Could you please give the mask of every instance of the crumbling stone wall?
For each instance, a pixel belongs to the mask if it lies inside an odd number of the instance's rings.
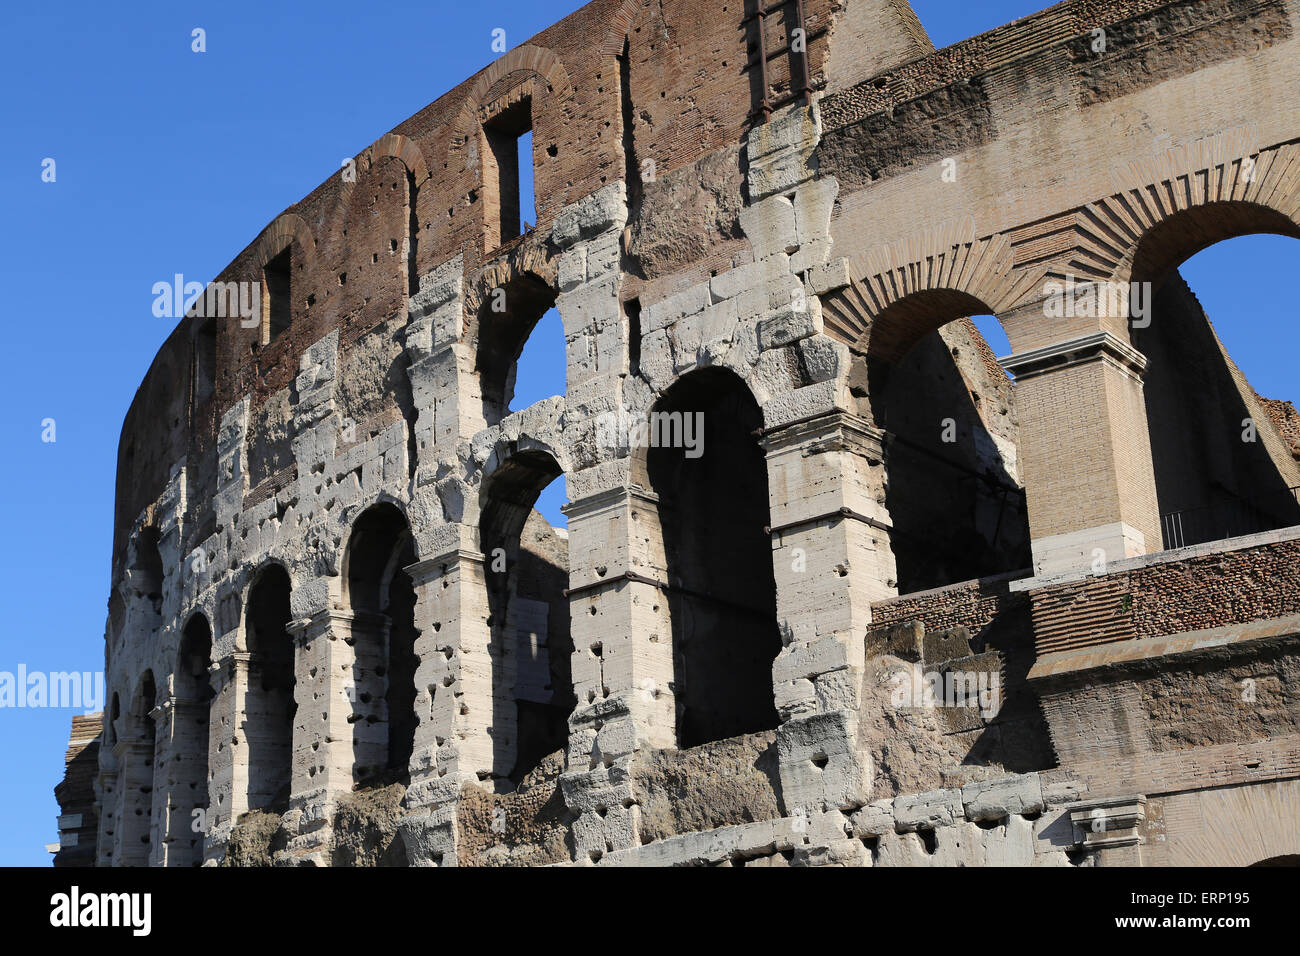
[[[1145,361],[1124,323],[1081,317],[1044,322],[1042,280],[1071,271],[1121,281],[1174,267],[1189,221],[1134,197],[1179,193],[1198,206],[1193,232],[1205,240],[1297,222],[1294,11],[1273,0],[1070,0],[1019,24],[934,53],[901,0],[803,3],[808,49],[751,58],[741,4],[726,14],[685,1],[597,0],[506,55],[378,140],[267,227],[217,278],[287,288],[284,329],[187,318],[163,346],[126,420],[119,461],[107,667],[111,701],[99,754],[97,862],[176,863],[176,817],[150,768],[182,765],[194,736],[172,732],[182,634],[200,616],[211,632],[206,863],[477,865],[532,863],[711,865],[1061,864],[1132,858],[1144,804],[1112,806],[1130,780],[1190,793],[1225,746],[1256,762],[1223,785],[1259,784],[1297,764],[1289,705],[1240,736],[1180,721],[1188,693],[1211,680],[1165,647],[1154,670],[1186,678],[1140,690],[1163,697],[1148,764],[1106,774],[1074,760],[1054,722],[1055,771],[1035,695],[1052,687],[1054,639],[1093,655],[1178,623],[1283,628],[1293,610],[1263,576],[1289,581],[1296,557],[1285,540],[1246,558],[1221,548],[1136,570],[1121,563],[1156,549],[1154,484],[1141,391]],[[1024,490],[1033,572],[1023,560],[1025,535],[996,545],[996,569],[1026,580],[951,581],[988,570],[949,563],[942,591],[908,594],[893,547],[907,524],[906,481],[891,486],[889,452],[945,412],[966,426],[963,463]],[[715,541],[687,543],[664,520],[680,502],[646,449],[602,426],[697,408],[720,381],[705,437],[735,454],[707,472]],[[722,598],[744,605],[768,640],[748,654],[745,718],[684,742],[683,635],[705,649],[705,681],[726,669],[711,640],[728,621],[689,610]],[[293,723],[276,789],[250,747],[268,728],[256,705],[268,654],[257,638],[258,588],[273,576],[287,597],[275,619],[292,657],[278,687]],[[898,666],[997,674],[1009,695],[994,719],[963,706],[899,710],[880,683]],[[558,309],[565,337],[566,393],[511,412],[514,359],[543,311]],[[512,237],[510,177],[497,148],[528,121],[533,133],[538,222]],[[913,369],[922,390],[942,364],[949,389],[889,417],[871,386],[929,336],[932,362]],[[404,718],[386,713],[396,637],[412,643],[414,700]],[[1012,343],[1013,385],[965,318],[995,313]],[[1251,630],[1240,662],[1208,658],[1218,681],[1264,673],[1264,635]],[[569,497],[567,535],[533,513],[537,491],[561,474]],[[394,727],[412,730],[411,756],[394,780],[371,775]],[[1210,40],[1247,25],[1259,42],[1232,41],[1203,67],[1178,24]],[[382,509],[394,540],[361,576],[351,567]],[[414,607],[352,602],[353,580],[389,594],[404,574]],[[1102,848],[1073,821],[1101,800],[1118,836]],[[1077,54],[1099,23],[1124,41],[1116,63]],[[959,526],[920,533],[990,540],[978,495]],[[1162,117],[1172,148],[1149,143],[1136,115]],[[1249,595],[1197,611],[1195,589]],[[768,39],[780,47],[795,27],[788,4]],[[1257,156],[1260,175],[1249,183],[1232,173],[1245,155]],[[547,662],[524,640],[545,619]],[[529,705],[549,707],[543,733],[530,732]],[[1227,130],[1246,114],[1257,120],[1254,139]],[[730,541],[743,542],[745,561],[722,567]],[[1099,548],[1115,570],[1082,570]],[[1213,96],[1192,95],[1213,68]]]

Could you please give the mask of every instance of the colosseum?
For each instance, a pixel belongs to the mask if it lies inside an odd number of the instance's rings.
[[[592,0],[387,132],[267,225],[192,304],[154,359],[121,429],[105,647],[107,712],[75,723],[60,798],[60,866],[533,865],[1153,866],[1297,862],[1300,856],[1300,417],[1289,401],[1258,395],[1227,353],[1178,267],[1198,250],[1245,233],[1300,234],[1300,3],[1295,0],[1076,0],[936,50],[906,0]],[[516,408],[516,370],[530,332],[554,308],[564,327],[565,393]],[[561,476],[567,504],[556,528],[535,508],[539,492]],[[971,319],[996,316],[1011,352],[996,357]],[[536,214],[521,197],[520,142],[530,142]]]

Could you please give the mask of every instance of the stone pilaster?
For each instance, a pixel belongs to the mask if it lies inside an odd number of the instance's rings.
[[[857,716],[863,672],[864,638],[871,619],[871,603],[896,594],[895,567],[889,540],[890,520],[884,505],[883,433],[855,415],[833,410],[765,430],[762,442],[767,455],[774,571],[783,646],[773,666],[775,700],[782,723],[778,733],[778,752],[786,805],[809,813],[863,803],[870,790],[871,769],[856,745]]]
[[[151,864],[163,866],[191,866],[201,862],[207,799],[208,706],[206,702],[173,697],[162,701],[151,714],[156,726],[157,746],[153,808],[155,837],[151,842]],[[204,811],[196,816],[195,809]]]

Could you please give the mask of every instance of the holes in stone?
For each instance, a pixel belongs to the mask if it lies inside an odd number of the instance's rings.
[[[347,275],[346,271],[338,274],[338,285],[341,286],[345,285],[347,281]]]
[[[810,759],[813,766],[820,770],[825,768],[829,761],[828,756],[819,752]]]
[[[983,819],[975,821],[978,828],[988,831],[1000,828],[1006,825],[1007,821],[1007,817],[999,817],[1001,818]]]
[[[925,850],[928,855],[934,855],[937,851],[937,834],[933,828],[919,828],[916,832]]]

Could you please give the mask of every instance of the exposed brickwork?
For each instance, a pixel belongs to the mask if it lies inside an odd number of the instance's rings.
[[[1084,646],[1167,635],[1281,617],[1300,612],[1300,542],[1289,541],[1175,561],[1031,591],[1037,652],[1041,655]]]
[[[73,716],[71,733],[65,757],[65,776],[54,789],[60,812],[60,848],[53,859],[55,867],[92,866],[95,860],[98,820],[95,804],[94,780],[98,772],[98,760],[103,720],[103,713]]]

